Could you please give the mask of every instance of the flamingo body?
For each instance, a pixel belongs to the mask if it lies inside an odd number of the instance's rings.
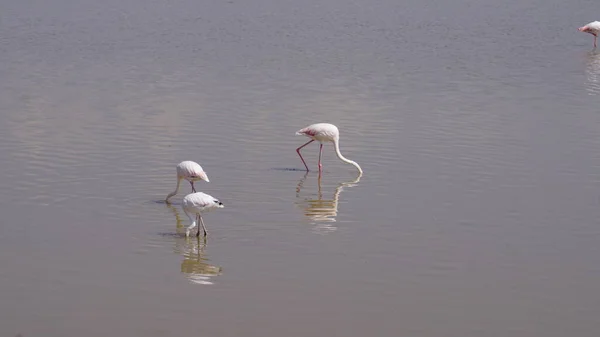
[[[599,33],[600,35],[600,23],[599,21],[595,21],[589,23],[584,26],[578,28],[579,31],[583,32],[588,33],[594,36],[594,48],[598,47],[597,46],[597,37]]]
[[[304,128],[297,131],[295,135],[303,135],[320,142],[332,142],[336,139],[339,139],[339,129],[335,125],[327,123],[317,123]]]
[[[168,199],[177,194],[180,185],[181,179],[185,180],[189,182],[192,188],[192,192],[196,192],[194,185],[195,181],[203,180],[209,183],[209,179],[206,173],[203,169],[198,163],[191,161],[183,161],[176,166],[177,176],[177,185],[175,191],[171,193],[166,197],[165,201],[168,201]]]
[[[204,231],[204,237],[207,233],[201,214],[203,212],[207,212],[211,210],[224,207],[223,203],[217,199],[207,194],[200,192],[192,193],[185,196],[182,203],[184,211],[192,223],[186,230],[186,236],[189,236],[192,229],[198,225],[200,221]],[[196,236],[200,236],[200,229],[199,226]],[[195,214],[195,218],[191,217]]]
[[[333,142],[335,151],[339,159],[346,163],[350,164],[356,167],[361,175],[363,172],[360,166],[355,162],[344,157],[341,153],[339,147],[339,130],[335,125],[327,123],[315,123],[297,131],[295,135],[302,135],[310,138],[311,140],[298,148],[296,150],[306,168],[307,171],[309,171],[308,167],[301,154],[300,149],[314,141],[320,141],[319,162],[318,161],[319,169],[320,173],[322,170],[321,158],[323,145],[324,142]]]

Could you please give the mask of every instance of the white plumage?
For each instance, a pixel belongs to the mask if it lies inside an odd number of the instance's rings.
[[[207,194],[200,192],[196,192],[185,196],[182,203],[184,211],[192,223],[186,230],[186,236],[189,236],[191,230],[198,225],[198,222],[200,222],[204,231],[204,236],[206,236],[207,232],[200,212],[207,212],[211,210],[224,207],[223,203],[217,199]],[[200,229],[199,226],[196,236],[200,236]],[[192,218],[192,213],[196,217]]]
[[[191,161],[183,161],[176,166],[177,176],[177,185],[175,191],[168,194],[165,200],[168,202],[168,199],[177,194],[180,185],[181,179],[187,180],[190,184],[192,188],[192,192],[196,192],[194,185],[195,181],[203,180],[209,183],[209,179],[206,173],[203,169],[198,163]]]
[[[301,154],[300,149],[316,140],[320,142],[319,160],[318,163],[320,173],[322,169],[321,159],[323,144],[323,142],[332,142],[337,156],[340,160],[356,167],[361,175],[363,172],[360,166],[355,162],[344,157],[341,153],[339,147],[339,130],[335,125],[327,123],[316,123],[318,124],[313,124],[297,131],[295,135],[303,135],[312,139],[296,150],[306,168],[307,171],[309,171],[308,167]]]
[[[578,28],[579,31],[583,32],[588,33],[594,36],[594,48],[598,47],[597,46],[597,37],[599,33],[600,35],[600,22],[598,21],[593,21],[595,22],[591,22],[584,26]]]

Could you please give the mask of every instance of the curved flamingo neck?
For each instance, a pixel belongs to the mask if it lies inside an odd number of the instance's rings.
[[[177,179],[177,183],[175,191],[169,193],[165,200],[167,203],[168,201],[168,199],[177,194],[180,186],[181,178],[182,177],[178,177]]]
[[[346,163],[350,164],[356,167],[361,175],[362,175],[363,172],[360,166],[355,162],[344,157],[341,153],[339,147],[339,138],[337,138],[333,140],[334,145],[336,154],[340,160],[341,160]]]

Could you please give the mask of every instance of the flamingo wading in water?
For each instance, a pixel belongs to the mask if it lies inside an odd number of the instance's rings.
[[[332,142],[337,156],[340,160],[356,167],[361,175],[363,172],[360,166],[355,162],[344,157],[341,153],[339,147],[339,130],[335,125],[327,123],[317,123],[306,127],[296,132],[296,135],[303,135],[312,139],[301,146],[296,150],[306,168],[307,173],[309,171],[308,167],[300,152],[302,148],[316,140],[320,142],[319,161],[318,160],[319,172],[322,172],[321,156],[322,154],[323,142]]]
[[[208,235],[202,217],[201,212],[206,212],[218,208],[222,208],[225,206],[219,200],[207,194],[200,192],[189,194],[184,197],[182,202],[184,211],[192,223],[186,230],[186,237],[189,237],[191,230],[198,225],[198,221],[202,226],[205,238]],[[200,233],[200,229],[199,226],[195,237],[199,237]],[[196,217],[192,218],[192,213]]]
[[[176,189],[167,196],[165,200],[167,202],[172,196],[176,195],[179,189],[181,180],[184,179],[191,183],[190,184],[192,188],[192,192],[196,192],[194,185],[194,181],[203,180],[209,183],[209,179],[206,173],[203,169],[198,163],[191,161],[183,161],[176,166],[177,176],[177,182]]]
[[[600,22],[598,21],[593,21],[595,22],[591,22],[586,25],[579,28],[577,29],[582,32],[588,33],[594,36],[594,48],[598,47],[597,46],[597,37],[599,33],[600,35]]]

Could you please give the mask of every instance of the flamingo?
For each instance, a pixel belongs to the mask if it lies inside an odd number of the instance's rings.
[[[307,173],[309,171],[308,167],[300,152],[302,148],[316,140],[320,142],[319,160],[318,163],[320,172],[322,171],[321,156],[322,154],[323,142],[333,142],[337,157],[342,161],[346,163],[351,164],[356,167],[361,175],[363,172],[360,166],[355,162],[344,157],[341,153],[339,147],[339,130],[335,125],[327,123],[316,123],[318,124],[313,124],[297,131],[295,135],[303,135],[312,139],[301,146],[296,150],[306,168]]]
[[[194,181],[203,180],[209,183],[209,179],[206,173],[203,169],[198,163],[191,161],[183,161],[176,166],[177,176],[177,183],[175,191],[171,192],[166,198],[165,201],[168,202],[169,198],[177,194],[180,184],[181,180],[184,179],[190,182],[192,188],[192,192],[196,192],[194,185]]]
[[[595,21],[589,23],[577,29],[582,32],[588,33],[594,36],[594,48],[598,47],[597,46],[597,37],[600,32],[600,23],[599,21]]]
[[[223,203],[217,199],[207,194],[200,192],[196,192],[186,195],[183,199],[183,210],[192,223],[186,230],[186,237],[189,237],[191,230],[200,222],[204,231],[204,236],[207,237],[207,232],[200,212],[207,212],[213,209],[224,207]],[[199,237],[200,233],[200,229],[199,227],[195,237]],[[193,213],[196,218],[191,218]]]

